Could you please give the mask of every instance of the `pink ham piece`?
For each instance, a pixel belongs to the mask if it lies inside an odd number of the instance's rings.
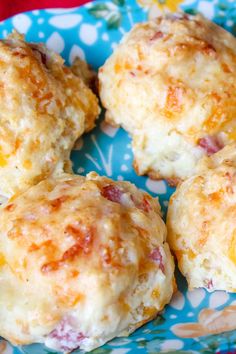
[[[153,249],[149,255],[149,258],[153,261],[158,264],[159,267],[163,273],[164,275],[165,268],[163,263],[163,259],[160,249],[160,247],[157,247]]]
[[[180,13],[168,13],[166,16],[166,18],[174,22],[174,21],[185,20],[192,20],[190,19],[195,17],[190,15],[189,15],[186,13],[182,13],[178,12]]]
[[[65,352],[69,352],[80,347],[81,343],[86,337],[80,332],[75,331],[72,326],[69,318],[64,318],[53,331],[49,334],[48,338],[54,340],[55,340],[56,344],[60,351]]]
[[[150,41],[152,41],[163,38],[164,36],[163,32],[159,31],[155,33],[150,39]]]
[[[203,148],[207,155],[209,156],[217,152],[223,148],[223,145],[216,136],[206,136],[206,137],[199,139],[198,144],[201,148]]]
[[[208,280],[205,280],[204,285],[205,283],[205,285],[208,290],[212,290],[213,288],[213,283],[212,279]]]
[[[141,210],[145,212],[149,212],[152,209],[150,204],[148,200],[146,200],[148,199],[144,197],[142,201],[142,203],[137,203],[137,202],[135,203],[137,207]]]
[[[122,200],[121,199],[123,194],[125,194],[125,191],[122,191],[118,186],[112,185],[108,185],[103,188],[101,193],[103,197],[113,202],[120,203],[122,204]],[[130,195],[130,198],[136,207],[141,210],[145,212],[148,212],[152,209],[150,204],[146,197],[144,196],[142,200],[142,202],[140,202],[132,195]]]
[[[123,193],[123,191],[118,187],[114,185],[107,185],[102,189],[102,193],[101,193],[103,197],[113,202],[120,203],[121,201],[121,197]]]

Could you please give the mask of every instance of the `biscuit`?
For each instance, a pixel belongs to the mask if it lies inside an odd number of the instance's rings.
[[[94,127],[94,122],[100,111],[97,98],[88,87],[84,84],[83,79],[73,74],[70,68],[65,66],[62,58],[57,54],[49,50],[42,44],[25,43],[23,36],[15,32],[5,40],[0,40],[0,189],[2,194],[8,197],[27,188],[52,174],[56,174],[64,171],[71,172],[71,163],[69,157],[72,148],[77,138]]]
[[[100,177],[95,173],[91,173],[86,176],[66,175],[45,180],[12,199],[1,207],[0,220],[1,227],[0,238],[0,335],[16,345],[20,345],[38,342],[59,351],[68,352],[76,348],[89,351],[101,345],[116,336],[126,336],[146,322],[154,318],[170,300],[175,287],[173,259],[166,241],[166,227],[161,217],[159,201],[127,182],[115,182],[105,177]]]
[[[220,151],[210,157],[204,157],[197,166],[198,172],[180,185],[170,199],[167,218],[168,240],[170,247],[176,256],[180,270],[186,278],[190,289],[204,287],[209,291],[218,290],[224,290],[230,292],[236,292],[236,229],[235,225],[236,211],[236,144],[234,143],[225,147]]]
[[[146,174],[155,179],[165,178],[175,184],[194,174],[197,161],[203,156],[213,154],[226,145],[236,140],[236,98],[235,94],[236,84],[236,40],[231,34],[200,15],[194,16],[183,14],[169,14],[151,21],[135,25],[131,31],[125,35],[120,44],[99,71],[99,85],[101,101],[106,110],[106,120],[112,124],[120,125],[131,134],[134,157],[134,166],[137,173],[141,175]]]

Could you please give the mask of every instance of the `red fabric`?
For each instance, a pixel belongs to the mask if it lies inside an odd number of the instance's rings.
[[[79,6],[89,1],[87,0],[0,0],[0,21],[5,19],[18,13],[36,9],[49,8],[66,8]]]

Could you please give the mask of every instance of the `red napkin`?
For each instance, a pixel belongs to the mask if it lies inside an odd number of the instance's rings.
[[[79,6],[89,1],[87,0],[9,0],[3,1],[5,0],[0,0],[0,21],[5,19],[18,13],[27,11],[35,9],[50,8],[66,8]]]

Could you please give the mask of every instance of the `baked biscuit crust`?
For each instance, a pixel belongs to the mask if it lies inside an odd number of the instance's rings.
[[[160,216],[160,207],[158,201],[128,182],[115,182],[105,177],[101,177],[91,172],[87,177],[68,175],[55,179],[48,179],[31,188],[1,207],[0,222],[2,226],[0,232],[0,335],[15,344],[26,344],[36,342],[45,343],[48,347],[67,352],[78,347],[87,351],[96,348],[116,336],[128,335],[138,327],[156,316],[170,300],[175,287],[173,260],[166,242],[166,227]]]
[[[195,175],[188,179],[180,185],[170,199],[167,218],[168,240],[170,247],[173,251],[178,261],[178,265],[180,270],[187,279],[188,283],[190,289],[204,287],[210,291],[217,290],[224,290],[230,292],[236,292],[236,231],[235,227],[236,207],[236,143],[227,146],[216,154],[201,160],[197,167],[198,171]]]
[[[62,58],[57,54],[49,50],[42,44],[25,43],[23,36],[15,32],[5,40],[0,41],[0,156],[0,190],[5,196],[10,196],[27,188],[52,174],[71,171],[71,163],[69,157],[72,148],[77,138],[94,127],[94,122],[100,111],[97,98],[85,84],[81,78],[73,74],[70,68],[65,66]]]
[[[236,125],[235,121],[236,111],[236,39],[229,33],[220,27],[199,15],[193,16],[182,14],[176,14],[159,17],[149,22],[137,24],[123,39],[121,43],[99,71],[100,93],[103,106],[107,109],[107,122],[120,125],[129,132],[133,139],[132,144],[135,160],[136,169],[139,174],[148,174],[153,178],[179,179],[183,180],[193,174],[196,169],[196,164],[202,156],[211,155],[235,140]]]

